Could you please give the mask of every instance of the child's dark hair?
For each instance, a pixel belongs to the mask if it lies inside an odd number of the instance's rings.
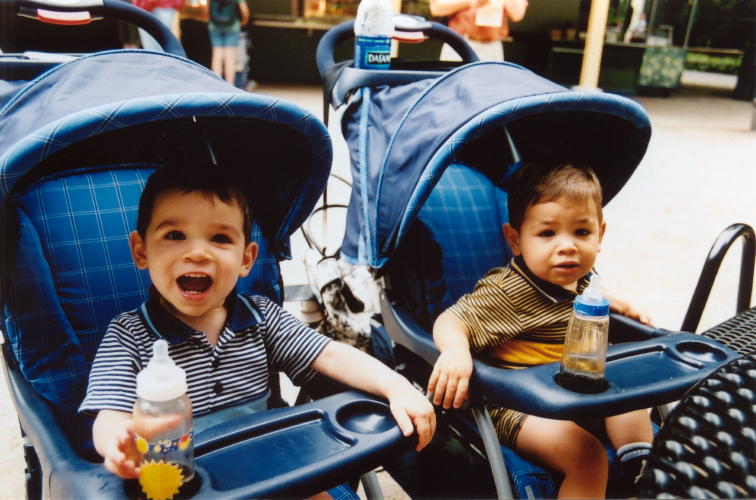
[[[586,165],[574,163],[540,161],[526,164],[518,171],[508,183],[508,200],[509,224],[516,230],[520,230],[526,209],[535,203],[550,201],[563,197],[580,200],[593,200],[596,204],[600,221],[602,217],[602,191],[600,183],[596,175],[591,168]]]
[[[158,169],[149,177],[140,198],[136,230],[142,238],[146,238],[146,232],[152,217],[155,202],[159,195],[173,191],[181,193],[200,193],[210,200],[215,196],[225,203],[235,202],[241,208],[243,216],[243,229],[245,236],[245,244],[249,243],[251,238],[251,211],[246,195],[238,178],[225,168],[214,166],[191,166],[181,167],[167,166]]]

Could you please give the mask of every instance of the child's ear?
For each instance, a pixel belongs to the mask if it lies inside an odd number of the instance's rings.
[[[504,237],[509,245],[513,255],[518,256],[521,254],[519,240],[519,234],[509,223],[505,223],[502,227]]]
[[[146,250],[144,242],[142,238],[137,231],[132,231],[130,235],[129,242],[132,258],[138,269],[147,269],[148,265],[147,264]]]
[[[241,278],[246,277],[249,273],[258,255],[258,246],[255,242],[251,242],[245,247],[242,259],[242,263],[239,275]]]
[[[606,222],[604,221],[603,220],[600,226],[599,239],[599,243],[601,243],[606,230]]]

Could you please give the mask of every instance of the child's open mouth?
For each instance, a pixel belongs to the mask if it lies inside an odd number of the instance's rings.
[[[576,263],[564,263],[556,265],[556,268],[561,270],[568,271],[576,268],[580,266]]]
[[[212,283],[212,278],[205,274],[199,273],[189,273],[179,277],[176,282],[184,292],[191,295],[194,294],[198,295],[203,293],[211,287]]]

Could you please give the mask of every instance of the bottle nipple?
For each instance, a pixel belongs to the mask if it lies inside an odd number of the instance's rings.
[[[574,308],[577,311],[592,316],[602,316],[608,314],[609,305],[607,300],[603,295],[601,288],[601,278],[596,274],[592,274],[590,278],[589,284],[584,291],[583,294],[578,296],[575,301]]]
[[[149,361],[148,365],[170,365],[174,364],[172,360],[168,354],[168,346],[166,340],[157,340],[153,345],[153,358]]]
[[[592,274],[590,278],[589,285],[584,291],[583,295],[587,298],[593,300],[598,301],[603,297],[601,287],[601,281],[600,277],[596,274]]]
[[[153,355],[145,368],[137,374],[137,397],[152,401],[165,401],[181,397],[187,390],[186,375],[184,370],[175,364],[168,354],[168,343],[162,339],[153,343]]]

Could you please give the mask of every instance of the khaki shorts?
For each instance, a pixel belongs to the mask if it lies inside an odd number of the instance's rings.
[[[514,449],[517,436],[523,422],[529,415],[519,411],[500,407],[489,406],[487,409],[490,415],[499,440],[502,444],[510,448]]]
[[[490,415],[496,431],[500,443],[512,449],[516,449],[515,443],[523,422],[529,415],[519,411],[499,407],[489,406],[487,409]],[[581,427],[604,442],[608,442],[608,437],[605,426],[605,419],[601,418],[594,418],[590,419],[585,419],[575,422]]]

